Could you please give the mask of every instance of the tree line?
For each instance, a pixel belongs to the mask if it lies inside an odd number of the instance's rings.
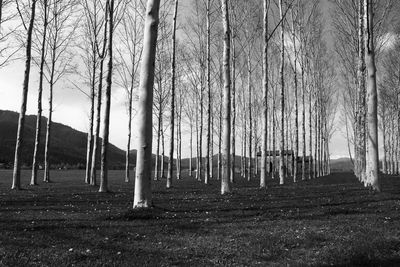
[[[379,94],[394,100],[390,95],[396,81],[396,73],[389,66],[384,74],[391,79],[377,80],[375,55],[380,56],[377,40],[387,33],[392,16],[393,1],[376,2],[369,0],[331,1],[333,34],[325,26],[324,5],[318,0],[254,0],[250,1],[230,0],[206,0],[183,3],[177,0],[120,1],[80,0],[32,0],[27,2],[17,1],[1,1],[0,23],[1,31],[0,39],[2,66],[13,60],[13,51],[18,45],[25,48],[25,69],[15,155],[12,189],[19,189],[24,123],[32,65],[39,74],[35,148],[32,163],[31,185],[37,184],[37,157],[40,138],[43,89],[49,89],[49,110],[46,133],[44,182],[50,182],[51,150],[51,127],[53,107],[53,90],[59,87],[60,81],[67,80],[88,99],[89,109],[85,182],[97,186],[96,171],[100,167],[100,192],[108,192],[108,154],[112,89],[117,86],[123,88],[126,94],[126,107],[128,115],[125,181],[130,182],[132,162],[130,154],[133,132],[137,131],[134,207],[149,207],[151,203],[151,180],[166,178],[166,188],[172,187],[174,174],[178,180],[182,177],[182,143],[190,148],[188,175],[207,184],[213,179],[221,180],[221,194],[230,193],[238,172],[244,180],[260,179],[260,188],[267,188],[267,178],[278,179],[280,184],[319,177],[330,174],[330,157],[329,144],[335,131],[337,108],[340,99],[346,128],[350,125],[349,148],[354,145],[355,173],[365,185],[379,190],[378,117],[377,84],[386,90]],[[386,158],[396,158],[399,153],[396,129],[397,104],[379,107],[380,117],[392,124],[381,123],[385,147],[394,148],[385,150],[384,170],[395,169],[394,162]],[[383,66],[396,65],[391,56],[387,57]],[[330,43],[333,36],[337,39],[332,49]],[[214,154],[217,158],[217,166],[213,166]],[[155,150],[156,157],[153,165],[152,155]],[[3,31],[9,21],[12,26]],[[389,142],[397,142],[397,146],[391,146]],[[240,163],[235,162],[240,152]],[[164,156],[168,147],[168,157]],[[133,116],[137,123],[133,125]]]

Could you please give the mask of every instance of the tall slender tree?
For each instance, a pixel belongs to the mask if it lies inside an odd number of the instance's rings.
[[[37,108],[36,128],[35,143],[33,156],[32,171],[31,180],[30,185],[37,185],[38,157],[38,152],[41,139],[42,112],[42,97],[43,89],[44,71],[46,56],[47,43],[47,39],[48,15],[49,10],[48,6],[49,0],[43,0],[43,27],[41,49],[41,54],[39,76],[39,80]]]
[[[106,96],[105,102],[104,125],[102,137],[101,164],[100,183],[99,192],[108,192],[108,158],[109,136],[110,115],[111,101],[111,89],[112,85],[113,63],[113,34],[115,29],[114,18],[114,0],[108,0],[107,3],[109,7],[108,11],[109,13],[109,21],[108,44],[108,54],[109,58],[108,65],[108,71],[106,81],[107,85],[106,86],[105,98]]]
[[[268,0],[264,0],[264,12],[263,39],[264,43],[263,44],[263,67],[264,65],[263,72],[263,119],[262,146],[262,150],[260,181],[260,188],[266,188],[267,168],[268,170],[267,161],[267,157],[268,149],[267,151],[268,141],[268,73],[269,69],[268,62]]]
[[[285,32],[283,17],[284,19],[283,6],[283,0],[279,0],[280,13],[280,17],[282,22],[281,27],[281,59],[280,72],[281,100],[280,98],[281,104],[281,122],[280,127],[281,125],[280,148],[280,166],[279,170],[280,184],[285,184],[285,167],[284,163],[285,145],[285,125],[284,127],[285,119],[285,79],[284,75],[285,61],[285,52],[284,54],[285,47],[284,36]]]
[[[156,51],[158,24],[158,18],[160,2],[159,0],[148,0],[147,2],[143,44],[143,49],[140,79],[138,111],[138,145],[136,169],[135,187],[133,207],[136,208],[147,208],[152,205],[151,194],[151,179],[152,145],[152,116],[153,96],[154,74],[154,68]]]
[[[170,143],[169,160],[168,167],[167,182],[166,187],[169,188],[172,186],[173,166],[174,157],[173,159],[174,152],[174,140],[175,134],[174,136],[175,122],[175,97],[176,63],[176,26],[177,18],[178,4],[178,0],[175,0],[173,19],[172,28],[172,46],[171,69],[171,87],[170,110]]]
[[[27,28],[24,29],[27,31],[26,51],[25,70],[24,77],[20,112],[19,117],[16,143],[14,165],[12,186],[11,188],[15,190],[19,190],[21,185],[20,179],[21,167],[21,157],[23,146],[23,137],[25,122],[25,118],[27,102],[27,97],[29,88],[29,84],[31,63],[32,36],[34,26],[35,18],[36,6],[37,0],[31,0],[31,8],[29,24]],[[19,5],[17,0],[18,7]]]
[[[49,11],[51,16],[48,30],[49,32],[49,57],[48,61],[45,61],[46,71],[45,77],[49,85],[49,98],[48,117],[46,127],[45,154],[44,157],[44,173],[43,182],[50,182],[51,147],[52,131],[52,122],[54,99],[54,90],[57,84],[63,77],[71,72],[73,55],[70,49],[78,24],[75,20],[76,4],[74,0],[63,1],[59,0],[50,1]]]
[[[223,63],[224,91],[223,100],[224,113],[223,132],[223,153],[221,185],[221,194],[226,194],[231,192],[230,179],[230,140],[231,120],[230,116],[231,110],[231,95],[230,66],[230,36],[229,17],[228,0],[221,0],[222,16],[224,35],[224,42]]]
[[[206,45],[207,53],[207,83],[206,81],[208,99],[207,100],[208,104],[207,111],[207,138],[206,143],[207,147],[206,156],[206,166],[205,181],[204,179],[205,184],[209,184],[210,175],[212,171],[211,166],[210,156],[212,161],[211,146],[212,146],[211,139],[211,110],[212,103],[211,92],[211,27],[210,20],[211,10],[210,12],[211,6],[211,1],[207,0],[206,9],[207,9],[206,13],[207,35],[207,41]]]
[[[128,125],[127,142],[125,154],[125,183],[130,181],[131,156],[130,158],[131,151],[132,129],[132,119],[136,112],[133,102],[137,99],[137,94],[136,90],[137,86],[137,74],[139,70],[139,64],[142,52],[141,43],[142,34],[141,33],[141,29],[142,23],[140,3],[137,1],[130,1],[127,5],[124,14],[122,18],[120,27],[116,34],[118,41],[116,47],[117,56],[116,61],[118,62],[116,68],[118,76],[116,83],[123,88],[124,88],[127,96],[126,106],[128,115]]]
[[[365,52],[367,71],[368,85],[367,89],[368,95],[367,99],[368,114],[367,112],[368,124],[368,136],[367,163],[366,174],[367,172],[367,182],[374,190],[379,191],[381,190],[378,173],[379,168],[378,145],[378,129],[377,106],[377,95],[376,76],[375,53],[374,41],[373,18],[374,15],[373,10],[373,0],[364,0],[365,12],[366,19],[365,20],[366,29]]]
[[[103,18],[103,36],[101,41],[99,32],[100,32],[102,28],[97,25],[98,19],[96,19],[97,16],[95,12],[95,19],[89,19],[93,23],[92,30],[96,29],[94,38],[96,49],[97,55],[99,58],[99,68],[97,92],[96,115],[96,125],[94,133],[94,142],[92,154],[90,178],[90,184],[94,186],[97,184],[96,177],[96,168],[98,160],[97,160],[100,149],[99,147],[100,141],[100,133],[101,115],[103,84],[104,61],[106,57],[107,49],[107,35],[109,22],[108,19],[108,5],[106,4]]]

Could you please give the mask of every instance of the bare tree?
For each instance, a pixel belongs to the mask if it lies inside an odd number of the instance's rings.
[[[132,121],[135,111],[133,105],[133,101],[138,99],[135,90],[137,86],[137,74],[139,70],[139,64],[142,52],[141,41],[142,35],[141,30],[142,22],[141,9],[138,4],[138,0],[133,2],[135,3],[129,2],[126,7],[126,10],[121,22],[121,26],[117,36],[120,45],[115,48],[119,57],[115,60],[118,61],[117,71],[119,79],[115,82],[125,89],[127,96],[128,129],[128,138],[125,157],[125,182],[130,182],[130,159],[132,131]]]
[[[263,118],[262,149],[261,167],[260,182],[260,188],[266,188],[267,171],[268,167],[267,164],[268,128],[268,73],[269,69],[268,62],[268,10],[269,2],[268,0],[264,0],[264,12],[263,39],[264,43],[263,52],[263,67],[264,65],[263,72]]]
[[[25,71],[24,76],[22,95],[21,103],[21,107],[19,116],[18,125],[16,144],[14,164],[13,177],[12,185],[11,189],[19,190],[21,185],[20,181],[21,163],[21,156],[23,145],[23,135],[25,123],[25,117],[27,102],[27,96],[29,88],[29,83],[31,63],[32,36],[34,26],[35,18],[36,6],[37,0],[30,1],[30,9],[31,10],[30,15],[29,25],[27,27],[24,22],[23,24],[27,32],[26,49]],[[19,6],[19,2],[17,0],[17,4],[20,15],[21,13]],[[22,14],[21,18],[23,22]]]
[[[90,94],[85,93],[83,94],[88,95],[90,102],[89,127],[87,139],[86,165],[85,178],[85,183],[90,184],[90,172],[92,157],[94,142],[94,118],[95,98],[96,76],[96,72],[98,65],[98,60],[96,46],[97,37],[99,28],[98,21],[98,0],[92,0],[90,4],[88,0],[81,1],[82,8],[85,16],[83,30],[83,35],[84,39],[83,43],[80,47],[83,55],[81,56],[85,64],[86,68],[84,80],[87,81],[89,80],[88,84],[90,88]],[[80,91],[80,86],[74,86]],[[77,75],[82,76],[80,72]]]
[[[170,188],[172,185],[173,165],[174,157],[173,159],[174,151],[174,144],[175,114],[175,90],[176,68],[176,25],[178,5],[178,0],[175,0],[175,4],[173,17],[172,30],[172,46],[171,69],[171,94],[170,105],[171,109],[170,120],[170,143],[169,162],[168,166],[167,183],[165,187]]]
[[[41,136],[42,112],[42,95],[43,91],[44,69],[46,57],[47,45],[47,32],[49,11],[48,4],[49,0],[43,0],[42,3],[43,19],[43,23],[42,40],[40,52],[41,55],[39,67],[40,68],[39,73],[39,77],[38,98],[37,102],[38,106],[37,108],[36,129],[35,144],[34,148],[32,168],[32,172],[30,185],[36,185],[37,183],[38,158],[38,153]]]
[[[142,63],[140,79],[139,94],[138,117],[138,145],[135,187],[133,208],[147,208],[151,206],[151,184],[152,128],[153,87],[154,81],[154,67],[156,51],[158,23],[158,17],[160,2],[159,0],[148,0],[147,3],[145,23],[143,45]]]
[[[102,99],[103,83],[104,61],[106,57],[107,51],[107,35],[109,22],[108,21],[108,5],[106,4],[104,9],[104,16],[99,18],[99,13],[93,13],[89,17],[90,23],[91,21],[92,34],[94,34],[93,41],[95,42],[96,50],[97,55],[99,59],[99,68],[97,92],[96,115],[96,125],[94,133],[94,142],[93,146],[92,155],[90,175],[90,184],[94,186],[96,183],[96,160],[99,153],[100,133],[101,113]],[[103,35],[101,40],[100,33],[103,29]],[[95,7],[94,10],[98,10]]]
[[[221,194],[226,194],[231,192],[230,181],[230,148],[231,120],[230,116],[231,110],[231,94],[230,90],[231,85],[230,78],[230,36],[229,17],[229,13],[227,0],[221,0],[222,15],[222,19],[224,32],[224,40],[223,63],[224,91],[223,100],[224,113],[223,134],[223,153],[221,185]]]
[[[372,186],[373,190],[379,191],[381,190],[378,173],[379,166],[378,147],[378,134],[377,101],[376,71],[375,58],[374,36],[373,23],[373,9],[372,0],[364,0],[365,14],[365,28],[366,32],[365,49],[365,58],[367,69],[368,86],[367,87],[368,96],[367,101],[368,110],[367,117],[368,121],[367,126],[368,124],[367,159],[367,165],[366,169],[367,179],[367,184]]]
[[[108,67],[108,71],[106,80],[105,105],[105,111],[103,121],[104,126],[102,135],[101,164],[100,183],[99,192],[108,192],[108,157],[109,135],[110,116],[111,100],[112,74],[113,74],[113,37],[115,28],[114,19],[115,12],[114,7],[114,0],[107,0],[108,10],[109,27],[108,38],[108,53],[109,59],[107,69]]]
[[[53,97],[54,89],[55,85],[67,74],[71,73],[72,62],[73,58],[70,48],[77,25],[74,13],[76,12],[76,0],[63,1],[59,0],[55,0],[50,2],[49,8],[50,20],[48,31],[49,35],[48,41],[49,49],[49,59],[45,63],[46,70],[45,77],[49,85],[49,103],[48,118],[46,128],[46,134],[44,162],[45,168],[43,182],[50,182],[50,142],[52,134]]]
[[[281,85],[280,83],[281,89],[281,125],[280,148],[280,167],[279,172],[280,180],[280,184],[284,184],[285,182],[285,175],[286,177],[285,170],[284,162],[285,146],[284,125],[285,99],[285,82],[284,78],[285,56],[284,49],[285,45],[284,40],[284,23],[282,22],[281,27],[281,58],[280,73]],[[283,20],[284,15],[283,14],[283,0],[280,0],[279,4],[280,8],[280,16],[281,20]]]

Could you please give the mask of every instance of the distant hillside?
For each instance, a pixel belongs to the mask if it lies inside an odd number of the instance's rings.
[[[189,169],[190,164],[189,163],[190,158],[183,158],[182,160],[181,167],[184,169]],[[235,158],[235,164],[236,168],[239,168],[241,165],[241,157],[236,155]],[[213,167],[216,168],[218,164],[218,154],[214,154],[213,157]],[[192,167],[195,168],[196,164],[196,157],[192,158]],[[205,164],[206,160],[205,156],[204,158],[203,156],[203,164]],[[248,159],[247,157],[246,159]],[[175,160],[174,161],[175,163]]]
[[[58,123],[52,123],[52,137],[50,147],[51,165],[60,165],[84,166],[86,159],[87,134],[74,129],[68,126]],[[16,112],[0,110],[0,163],[4,163],[9,166],[12,166],[14,159],[14,155],[19,114]],[[32,163],[36,124],[36,115],[30,115],[26,117],[24,133],[24,145],[22,153],[22,161],[24,165],[30,166]],[[125,159],[125,152],[113,145],[109,146],[109,159],[110,167],[115,168],[123,166]],[[47,118],[43,117],[42,120],[41,143],[39,147],[39,163],[42,164],[44,159],[44,146],[46,131]],[[131,151],[132,162],[136,162],[136,151]]]
[[[351,158],[341,158],[337,159],[331,160],[331,168],[332,172],[349,172],[353,171],[353,165],[350,159]]]

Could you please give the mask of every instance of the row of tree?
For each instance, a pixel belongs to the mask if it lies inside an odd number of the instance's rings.
[[[378,172],[378,129],[375,125],[377,121],[377,102],[378,92],[376,82],[379,88],[380,125],[383,139],[383,172],[387,172],[387,159],[393,155],[396,144],[390,141],[393,124],[388,124],[387,109],[388,91],[393,91],[394,84],[389,85],[386,81],[390,64],[385,58],[390,54],[390,58],[393,58],[392,53],[395,49],[395,45],[398,41],[398,33],[395,26],[398,19],[398,2],[390,0],[369,2],[361,1],[334,1],[334,12],[333,21],[335,36],[338,40],[335,45],[336,54],[342,67],[340,73],[342,92],[342,102],[344,122],[346,127],[350,156],[352,145],[354,149],[354,163],[356,176],[366,185],[370,185],[379,190],[379,185],[377,181]],[[394,166],[395,160],[389,164]],[[398,99],[394,95],[392,99]],[[388,146],[389,142],[393,146]]]
[[[50,93],[45,158],[45,181],[49,181],[51,122],[54,89],[58,81],[67,76],[80,77],[85,87],[69,77],[75,87],[88,97],[90,104],[85,182],[96,186],[96,168],[100,162],[100,192],[107,192],[107,150],[108,146],[112,87],[119,86],[126,91],[128,120],[125,181],[129,181],[132,118],[136,113],[137,125],[137,157],[134,207],[146,207],[151,205],[151,193],[153,136],[156,140],[155,180],[164,174],[165,148],[169,146],[167,188],[172,186],[174,155],[176,154],[176,178],[181,178],[182,140],[188,137],[190,145],[190,176],[196,164],[196,178],[207,183],[214,177],[213,155],[218,154],[216,177],[222,181],[221,194],[229,193],[235,180],[237,147],[241,149],[240,175],[249,180],[260,174],[260,187],[265,188],[268,175],[274,178],[278,175],[282,185],[290,178],[296,181],[329,174],[329,143],[333,133],[337,103],[336,76],[328,42],[320,1],[270,1],[208,0],[191,2],[190,11],[180,8],[177,0],[148,0],[146,5],[141,1],[130,1],[68,0],[33,0],[28,3],[15,2],[22,26],[15,30],[26,50],[25,75],[14,165],[13,188],[20,188],[20,155],[23,142],[23,131],[32,58],[39,71],[37,130],[31,184],[37,184],[37,149],[40,139],[43,87],[46,79]],[[354,1],[359,21],[355,28],[359,30],[355,50],[346,50],[347,37],[355,38],[354,27],[348,27],[335,16],[334,21],[338,36],[346,35],[337,44],[338,54],[352,51],[351,57],[360,59],[356,77],[358,91],[348,90],[353,98],[353,114],[357,173],[365,183],[378,189],[377,170],[376,89],[374,85],[374,55],[375,49],[372,27],[373,9],[379,9],[367,1]],[[355,69],[354,60],[346,66],[352,71],[340,73],[348,82]],[[347,12],[342,1],[335,3],[336,13]],[[196,159],[193,163],[193,138],[196,143]],[[365,144],[370,144],[369,149],[361,150],[361,139]],[[368,66],[368,83],[364,65],[364,56]],[[367,83],[370,97],[366,98],[365,89]],[[2,34],[0,41],[11,37]],[[370,164],[362,164],[367,157]],[[350,28],[350,36],[344,34]],[[372,139],[366,140],[366,132]],[[364,165],[369,167],[362,172]],[[100,135],[101,122],[103,131]]]

